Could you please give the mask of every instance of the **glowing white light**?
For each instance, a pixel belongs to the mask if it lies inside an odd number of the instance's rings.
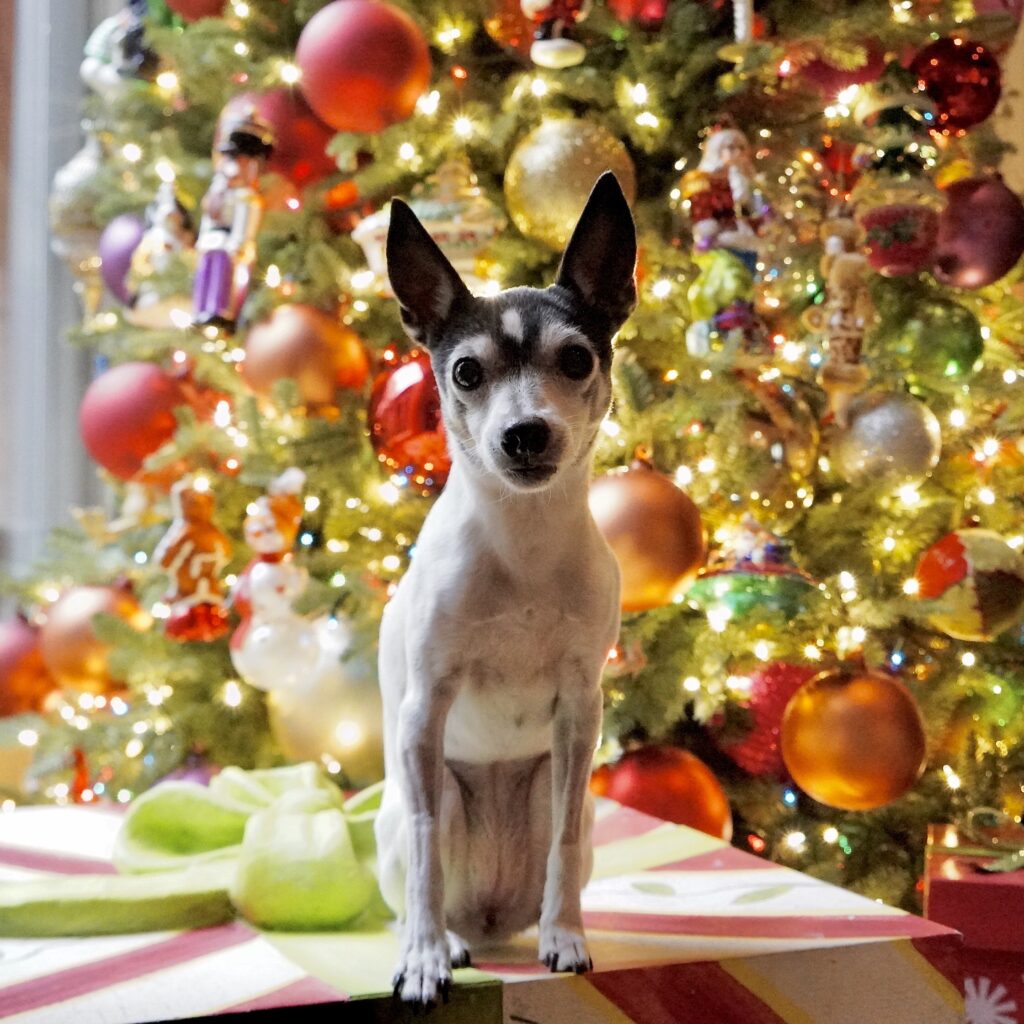
[[[142,156],[142,152],[141,147],[134,143],[126,143],[122,149],[122,154],[126,160],[132,163],[138,162]]]
[[[919,504],[921,500],[921,495],[915,484],[905,484],[899,488],[898,493],[899,499],[906,507],[913,507]]]
[[[678,485],[684,487],[690,485],[693,480],[693,473],[689,466],[681,465],[677,469],[674,475],[675,480]]]
[[[17,734],[18,742],[23,745],[29,747],[35,746],[38,742],[39,736],[38,732],[32,729],[23,729]]]
[[[784,842],[789,848],[795,852],[799,852],[805,849],[806,843],[806,834],[800,831],[795,831],[788,834],[784,837]]]
[[[866,630],[862,627],[858,626],[852,628],[850,631],[850,638],[853,644],[858,645],[863,644],[867,635]]]
[[[949,421],[950,425],[956,428],[961,428],[967,423],[967,417],[965,412],[960,409],[953,409],[949,415]]]
[[[244,57],[249,55],[250,49],[248,45],[244,42],[240,41],[234,45],[233,50],[236,55]]]
[[[902,588],[904,593],[909,596],[913,596],[919,594],[920,584],[916,578],[910,577],[905,580]]]
[[[809,644],[803,650],[803,655],[807,660],[816,661],[821,659],[821,652],[817,645]]]
[[[472,136],[474,129],[473,121],[468,117],[464,115],[460,115],[454,119],[452,126],[454,133],[461,138],[466,139]]]
[[[1012,369],[1009,369],[1003,372],[1003,379],[1006,384],[1014,384],[1019,376],[1016,371]]]
[[[175,166],[166,158],[162,157],[155,163],[155,169],[162,182],[167,183],[175,182],[176,176]]]
[[[309,495],[304,500],[304,509],[308,512],[314,512],[320,507],[321,503],[320,498],[314,495]]]
[[[386,482],[378,486],[378,492],[380,496],[387,504],[392,505],[397,503],[401,495],[399,490],[392,482]]]
[[[417,151],[414,145],[408,142],[406,142],[401,144],[398,151],[399,157],[401,159],[408,162],[414,160],[417,155]]]
[[[371,288],[376,280],[376,276],[372,270],[363,270],[352,274],[351,279],[352,287],[359,290],[365,290]]]
[[[396,555],[392,554],[384,557],[381,563],[383,568],[387,571],[393,572],[398,570],[401,566],[401,559]]]
[[[947,787],[952,790],[957,790],[962,786],[962,781],[958,774],[953,769],[949,764],[944,764],[942,769]]]
[[[833,826],[829,826],[823,829],[822,837],[825,842],[829,844],[835,844],[839,838],[839,830]]]
[[[294,85],[298,83],[302,76],[301,69],[295,64],[288,62],[283,62],[279,69],[279,76],[282,81],[289,85]]]
[[[848,571],[844,571],[839,574],[838,580],[841,588],[845,590],[856,590],[856,579],[854,575]]]
[[[646,85],[642,83],[637,83],[630,88],[630,96],[633,102],[639,105],[646,103],[649,98],[649,91]]]
[[[272,264],[267,267],[265,275],[265,281],[268,286],[272,288],[278,288],[282,282],[282,274],[280,269],[276,264]]]
[[[417,102],[417,110],[421,113],[429,116],[434,114],[438,111],[441,96],[439,91],[435,90],[423,95]]]
[[[636,116],[635,120],[636,124],[643,127],[656,128],[660,125],[660,121],[658,117],[649,111],[644,111]]]
[[[530,89],[533,95],[538,98],[542,98],[548,94],[549,88],[547,82],[543,79],[538,77],[533,79]]]
[[[351,748],[356,747],[363,741],[363,728],[356,722],[343,720],[337,724],[334,730],[333,736],[338,745],[344,748]]]
[[[231,421],[231,411],[230,404],[226,401],[220,401],[217,404],[214,414],[213,421],[215,425],[223,429],[229,425]]]
[[[142,753],[144,746],[141,740],[137,737],[134,737],[129,740],[125,747],[125,753],[128,758],[133,758],[137,757]]]
[[[757,641],[754,646],[754,653],[757,658],[762,661],[767,661],[771,656],[771,646],[768,641],[762,639]]]
[[[228,680],[223,687],[221,698],[225,705],[232,708],[237,707],[242,703],[243,695],[241,688],[236,680]]]
[[[991,488],[983,487],[978,492],[978,498],[981,503],[987,505],[993,505],[996,500],[996,494]]]
[[[168,91],[176,90],[179,84],[179,79],[175,72],[169,70],[160,72],[156,78],[156,83],[159,88]]]
[[[697,468],[699,472],[706,474],[713,473],[717,465],[713,457],[705,456],[698,463]]]
[[[965,652],[961,657],[961,662],[964,667],[973,667],[976,663],[976,655],[972,652]]]
[[[890,552],[894,550],[896,546],[896,542],[895,538],[891,536],[886,536],[882,542],[882,547],[886,552]]]
[[[701,684],[699,678],[690,675],[683,680],[683,688],[686,692],[695,693],[701,689]]]
[[[672,281],[663,278],[658,280],[652,285],[651,292],[656,298],[663,299],[669,295],[672,289]]]
[[[724,631],[732,616],[731,610],[727,607],[711,608],[707,613],[708,622],[711,629],[715,632],[720,633]]]

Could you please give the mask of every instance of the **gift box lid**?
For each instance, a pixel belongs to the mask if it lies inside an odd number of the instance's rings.
[[[458,971],[451,1005],[435,1017],[444,1024],[495,1024],[526,1020],[580,1024],[683,1021],[712,1024],[862,1024],[867,1020],[898,1020],[903,1024],[958,1024],[962,1008],[954,962],[960,940],[954,931],[733,849],[722,841],[601,800],[595,826],[595,873],[582,901],[595,971],[583,977],[550,974],[536,959],[536,935],[529,932],[497,951],[477,955],[473,968]],[[201,930],[76,939],[0,939],[0,1016],[31,1022],[75,1020],[111,1024],[170,1019],[204,1019],[264,1009],[364,1000],[368,1020],[406,1019],[391,1009],[390,977],[399,948],[392,924],[329,934],[264,933],[238,921]],[[0,816],[0,882],[56,873],[107,872],[120,815],[87,808],[31,808]]]
[[[925,888],[925,914],[927,918],[960,931],[968,948],[1017,952],[1024,952],[1024,870],[995,873],[988,873],[978,870],[981,866],[991,864],[1009,851],[1012,845],[1004,842],[1001,848],[966,835],[954,825],[933,825],[929,827],[926,853]],[[1018,849],[1024,849],[1024,829],[1020,829]]]

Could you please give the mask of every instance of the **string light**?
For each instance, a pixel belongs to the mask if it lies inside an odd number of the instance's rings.
[[[823,841],[829,844],[835,844],[839,838],[839,832],[837,828],[833,826],[828,826],[823,829],[822,836]]]
[[[898,495],[900,502],[907,507],[915,507],[920,503],[921,499],[920,493],[916,485],[912,484],[905,484],[898,489]]]
[[[396,555],[392,554],[384,557],[381,562],[382,567],[387,571],[393,572],[398,570],[401,566],[401,559]]]
[[[243,57],[248,56],[250,52],[249,46],[243,41],[239,41],[234,45],[233,50],[236,55]]]
[[[701,687],[700,680],[694,676],[689,676],[684,679],[682,685],[685,692],[692,693],[700,692]]]
[[[918,595],[920,587],[918,580],[916,578],[910,577],[905,580],[902,587],[904,594],[911,596]]]
[[[980,502],[986,505],[993,505],[996,500],[996,494],[990,487],[984,487],[979,490],[977,495]]]
[[[942,769],[947,787],[951,790],[956,790],[960,789],[962,785],[962,781],[960,777],[949,764],[943,764]]]
[[[800,831],[795,831],[787,834],[784,838],[784,843],[793,851],[798,853],[803,851],[806,847],[806,834]]]
[[[661,299],[665,298],[672,292],[672,281],[663,278],[654,282],[651,288],[651,292],[654,297]]]
[[[243,697],[243,693],[238,681],[233,679],[227,681],[224,686],[221,693],[221,700],[227,707],[236,708],[242,703]]]
[[[421,96],[417,103],[417,110],[424,115],[431,116],[435,114],[439,107],[441,97],[440,92],[436,90],[432,91]]]
[[[961,657],[961,662],[964,667],[971,668],[976,664],[976,657],[974,653],[967,651]]]
[[[960,409],[953,409],[950,413],[948,418],[950,425],[956,428],[961,428],[967,423],[967,417],[965,412]]]
[[[405,142],[400,145],[398,152],[399,158],[407,162],[413,161],[417,155],[417,150],[411,143]]]
[[[179,80],[177,74],[172,71],[166,70],[161,72],[157,75],[155,80],[158,87],[165,91],[171,92],[177,89],[179,84]]]
[[[548,83],[542,78],[536,76],[531,83],[530,89],[532,94],[538,98],[542,98],[548,94],[549,90]]]
[[[123,146],[121,151],[124,158],[131,163],[136,163],[142,158],[142,148],[135,143],[128,143]]]
[[[649,91],[646,85],[642,83],[636,83],[629,89],[629,94],[632,101],[638,105],[645,104],[649,98]]]
[[[821,659],[821,651],[817,645],[813,644],[809,644],[804,647],[803,652],[803,656],[808,660],[813,661],[817,661]]]
[[[453,120],[452,129],[457,136],[463,139],[468,139],[474,134],[474,126],[472,121],[467,115],[460,115]]]

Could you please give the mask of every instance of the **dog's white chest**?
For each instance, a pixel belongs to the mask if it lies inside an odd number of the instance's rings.
[[[579,645],[579,623],[556,608],[533,605],[514,610],[463,631],[457,641],[465,656],[461,686],[447,718],[444,745],[446,759],[470,762],[487,762],[537,756],[551,749],[553,717],[558,686]]]

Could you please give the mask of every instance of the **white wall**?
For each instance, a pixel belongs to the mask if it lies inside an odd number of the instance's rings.
[[[90,355],[70,347],[63,338],[68,327],[79,320],[78,306],[69,273],[50,252],[47,201],[51,177],[82,145],[79,111],[82,89],[77,75],[83,46],[92,25],[120,6],[119,0],[16,0],[15,16],[7,255],[0,355],[0,446],[5,453],[0,480],[0,525],[3,531],[4,567],[18,572],[37,556],[51,526],[68,520],[70,506],[98,499],[95,475],[82,447],[77,428],[78,403],[89,378]]]
[[[1003,172],[1008,185],[1019,193],[1024,193],[1024,31],[1020,31],[1010,52],[1002,60],[1004,76],[1004,100],[997,114],[998,129],[1002,137],[1016,146],[1017,152],[1004,161]]]

